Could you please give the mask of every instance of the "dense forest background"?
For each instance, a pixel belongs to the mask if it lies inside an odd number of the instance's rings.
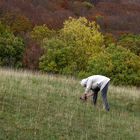
[[[1,0],[0,3],[0,66],[19,68],[26,68],[34,70],[39,70],[51,73],[71,75],[79,77],[84,77],[93,74],[103,74],[111,77],[114,84],[120,84],[140,86],[140,0],[68,0]]]
[[[44,24],[44,23],[49,27],[55,29],[57,29],[63,26],[63,22],[70,16],[75,17],[83,16],[90,20],[95,20],[99,23],[102,28],[102,30],[106,32],[110,32],[118,34],[125,32],[140,33],[140,17],[139,19],[140,11],[140,0],[1,0],[0,3],[0,13],[1,17],[11,13],[19,14],[28,18],[33,25],[40,24]]]

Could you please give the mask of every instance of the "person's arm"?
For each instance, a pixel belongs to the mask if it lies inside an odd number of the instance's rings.
[[[85,94],[88,94],[90,90],[92,87],[92,82],[93,84],[92,79],[88,79],[85,90]]]
[[[89,97],[94,95],[94,93],[89,93],[85,94],[85,92],[80,98],[81,100],[85,100],[86,101]]]
[[[87,98],[94,95],[94,93],[87,93],[86,96]]]
[[[87,98],[94,95],[92,94],[94,93],[89,93],[90,90],[92,86],[92,79],[89,79],[86,85],[86,87],[84,95],[80,97],[80,99],[85,100],[89,99]]]

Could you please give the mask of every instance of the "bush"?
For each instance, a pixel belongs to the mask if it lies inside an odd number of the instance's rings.
[[[103,75],[108,75],[109,77],[111,76],[110,73],[112,72],[113,68],[111,57],[111,55],[105,52],[100,52],[102,53],[99,53],[94,56],[90,59],[88,63],[87,70],[90,74],[94,75],[98,74]]]
[[[117,38],[116,40],[115,36],[112,36],[114,35],[110,33],[106,33],[104,36],[104,42],[106,47],[111,44],[113,43],[114,44],[118,43],[117,42]]]
[[[90,22],[83,18],[75,19],[70,17],[64,24],[64,28],[59,31],[59,35],[57,37],[44,39],[43,42],[44,53],[40,60],[40,70],[52,73],[67,74],[80,77],[80,78],[85,77],[92,75],[97,74],[105,75],[111,78],[111,80],[114,84],[121,85],[133,85],[140,86],[140,57],[136,55],[128,49],[117,45],[115,38],[109,35],[105,37],[105,42],[103,35],[97,30],[99,29],[95,22]]]
[[[111,44],[113,45],[108,46],[108,48],[106,48],[104,52],[98,54],[90,59],[88,63],[88,73],[93,74],[98,74],[105,75],[111,78],[112,83],[116,84],[117,85],[133,85],[140,86],[140,59],[139,57],[128,50],[122,47],[118,46]]]
[[[21,67],[22,65],[22,60],[24,49],[24,44],[22,39],[18,37],[14,36],[14,34],[5,26],[0,23],[0,65],[3,66]]]
[[[67,60],[66,60],[68,56],[67,57],[66,52],[65,50],[66,46],[63,41],[56,39],[51,39],[46,42],[44,42],[44,48],[46,51],[42,57],[41,56],[40,69],[47,72],[56,73],[62,73],[64,67],[66,66]]]
[[[118,43],[118,45],[120,45],[127,49],[128,49],[137,55],[139,55],[140,57],[140,35],[137,35],[129,34],[127,35],[123,35],[119,38]]]
[[[81,71],[85,71],[87,68],[88,59],[96,53],[100,51],[104,41],[103,38],[102,34],[98,31],[98,26],[94,23],[96,22],[89,22],[87,19],[83,18],[75,19],[71,18],[64,23],[64,27],[60,32],[59,37],[44,41],[44,45],[43,45],[46,51],[41,60],[40,67],[42,70],[50,72],[58,73],[71,74],[76,75]]]
[[[7,14],[3,15],[2,20],[1,18],[2,23],[10,27],[11,31],[15,34],[21,34],[26,33],[32,30],[32,24],[30,20],[26,17],[17,13],[5,13]]]
[[[42,40],[46,38],[50,38],[55,35],[56,35],[55,31],[51,30],[44,24],[45,25],[35,26],[30,34],[31,38],[38,43],[42,43],[44,41]]]
[[[113,67],[112,73],[111,77],[114,83],[116,84],[131,85],[135,85],[140,86],[140,57],[139,57],[133,53],[126,49],[120,46],[119,46],[112,45],[107,48],[107,52],[111,54],[111,56]]]

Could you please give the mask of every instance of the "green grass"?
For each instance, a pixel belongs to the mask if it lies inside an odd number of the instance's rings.
[[[111,109],[110,112],[107,112],[103,109],[101,96],[100,94],[98,99],[97,108],[93,107],[91,98],[87,103],[80,102],[79,98],[84,91],[80,85],[78,80],[71,78],[67,78],[63,76],[56,76],[42,75],[35,73],[31,73],[23,71],[18,72],[10,70],[6,70],[0,69],[0,140],[94,140],[136,140],[140,139],[140,93],[138,89],[129,87],[116,87],[110,86],[108,97]]]

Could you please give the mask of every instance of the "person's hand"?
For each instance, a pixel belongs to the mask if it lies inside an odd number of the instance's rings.
[[[85,94],[79,98],[82,100],[85,101],[87,100],[87,95]]]

